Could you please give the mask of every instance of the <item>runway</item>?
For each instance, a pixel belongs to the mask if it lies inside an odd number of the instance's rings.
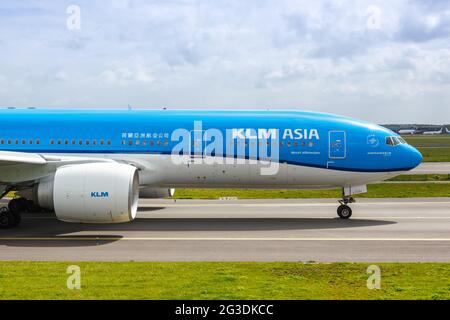
[[[450,162],[422,162],[419,166],[412,170],[405,173],[403,174],[409,174],[407,175],[414,174],[450,174]]]
[[[362,199],[352,205],[353,217],[349,220],[338,220],[336,214],[337,201],[330,199],[286,200],[213,200],[209,201],[195,200],[141,200],[137,220],[126,224],[104,225],[70,224],[58,221],[54,216],[47,214],[25,214],[20,228],[9,230],[0,230],[0,260],[133,261],[319,261],[323,262],[348,261],[380,262],[385,261],[413,262],[418,261],[450,262],[450,198],[424,199]]]

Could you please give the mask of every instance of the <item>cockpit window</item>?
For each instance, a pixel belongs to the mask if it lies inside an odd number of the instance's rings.
[[[403,138],[395,136],[389,136],[391,137],[386,137],[386,144],[392,146],[396,146],[400,144],[406,144],[406,142]]]
[[[407,144],[407,143],[403,138],[399,137],[397,137],[398,139],[401,143],[402,144]]]
[[[386,137],[386,144],[389,145],[393,146],[394,144],[393,139],[392,141],[392,137]]]
[[[397,137],[392,137],[392,139],[394,142],[394,146],[401,144],[400,143],[400,142]]]

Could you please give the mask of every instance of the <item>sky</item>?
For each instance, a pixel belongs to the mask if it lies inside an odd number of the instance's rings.
[[[0,5],[0,106],[68,108],[145,108],[238,109],[294,109],[336,113],[379,123],[450,123],[450,1],[426,0],[354,1],[240,0],[236,1],[140,0],[21,1],[1,0]]]

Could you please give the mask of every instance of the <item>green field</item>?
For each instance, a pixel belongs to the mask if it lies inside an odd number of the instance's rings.
[[[424,162],[450,162],[450,148],[426,148],[418,147],[417,149],[422,153]]]
[[[433,146],[437,146],[450,147],[450,135],[434,135],[430,136],[418,135],[405,135],[403,136],[402,136],[408,143],[414,146],[429,146],[429,147]]]
[[[364,194],[358,194],[355,198],[385,198],[450,197],[450,183],[437,183],[450,181],[450,175],[446,174],[427,174],[422,175],[401,175],[386,181],[391,183],[381,183],[368,185],[368,192]],[[230,198],[235,197],[241,199],[293,199],[297,198],[301,199],[316,198],[341,198],[341,189],[309,190],[285,189],[206,189],[193,188],[191,189],[184,188],[176,189],[175,195],[172,199],[209,199]],[[11,198],[15,196],[13,192],[6,195]]]
[[[0,299],[446,299],[450,299],[450,264],[441,263],[377,264],[381,270],[381,289],[367,289],[367,280],[369,276],[366,272],[369,263],[334,263],[326,264],[274,262],[276,263],[188,262],[171,263],[159,262],[84,262],[76,263],[81,269],[81,290],[68,290],[66,283],[69,276],[66,271],[70,263],[62,262],[0,262]]]
[[[278,198],[282,199],[299,198],[341,198],[341,189],[321,190],[264,190],[224,189],[177,189],[174,198],[179,199],[217,199],[223,197],[236,197],[242,199],[265,199]],[[396,198],[419,197],[450,197],[450,184],[430,183],[390,183],[388,184],[374,184],[368,186],[368,193],[356,195],[356,198]]]
[[[418,135],[406,135],[402,136],[408,143],[418,148],[418,149],[422,154],[424,158],[423,162],[450,162],[450,135],[434,135],[430,136]]]
[[[431,181],[429,182],[438,181],[450,181],[450,174],[418,174],[416,175],[402,175],[386,180],[389,181]]]

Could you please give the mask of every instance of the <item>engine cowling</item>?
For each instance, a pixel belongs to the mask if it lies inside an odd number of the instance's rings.
[[[38,184],[37,196],[39,205],[45,208],[54,209],[58,219],[67,222],[96,223],[115,223],[132,221],[136,217],[139,194],[139,181],[137,169],[131,165],[111,163],[92,163],[85,164],[70,165],[58,168],[54,176],[43,180]]]
[[[143,199],[160,198],[162,198],[173,197],[175,193],[175,189],[171,188],[141,188],[139,192],[139,197]]]

